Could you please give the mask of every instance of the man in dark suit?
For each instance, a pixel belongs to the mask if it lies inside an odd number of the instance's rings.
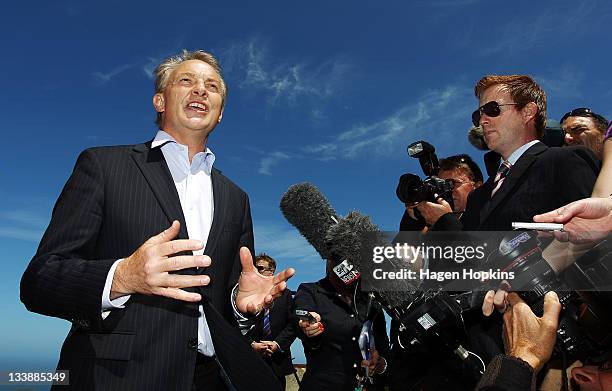
[[[156,70],[156,92],[153,98],[159,130],[154,140],[143,144],[88,149],[82,153],[54,208],[51,221],[21,281],[21,299],[29,310],[71,321],[72,326],[62,348],[58,368],[70,371],[70,384],[74,390],[102,390],[278,389],[279,385],[269,368],[255,355],[241,334],[238,325],[254,321],[252,315],[271,305],[273,299],[281,294],[294,270],[289,269],[274,277],[265,277],[256,272],[252,262],[253,238],[249,201],[245,193],[213,167],[214,156],[207,146],[208,136],[221,120],[227,91],[218,62],[211,54],[202,51],[184,52],[161,63]]]
[[[417,207],[434,230],[478,230],[499,231],[512,229],[511,222],[531,222],[534,216],[590,195],[599,171],[599,163],[594,154],[585,147],[577,146],[558,148],[549,148],[538,140],[543,136],[546,118],[546,94],[529,76],[519,75],[487,76],[482,78],[475,87],[475,93],[479,101],[479,107],[473,114],[474,126],[482,126],[485,141],[490,149],[501,155],[503,160],[494,176],[489,177],[485,184],[470,194],[464,214],[459,221],[452,213],[447,203],[440,199],[438,203],[425,202]]]
[[[482,127],[485,141],[489,149],[501,155],[502,160],[495,175],[490,177],[484,184],[469,195],[465,212],[459,219],[451,213],[450,207],[442,198],[436,203],[424,202],[416,206],[434,230],[507,231],[512,230],[512,222],[532,222],[533,216],[558,208],[573,201],[588,197],[591,193],[599,171],[599,162],[593,152],[582,146],[556,147],[549,148],[538,140],[543,136],[546,119],[546,95],[533,79],[524,75],[501,76],[491,75],[482,78],[475,87],[475,94],[479,101],[479,107],[472,115],[474,125]],[[478,351],[485,362],[502,351],[501,326],[499,319],[481,319],[475,314],[476,324],[470,330],[473,350]],[[494,296],[499,305],[505,300],[505,293]]]
[[[297,321],[293,315],[292,308],[292,298],[291,293],[287,288],[280,297],[276,299],[272,308],[265,310],[263,315],[248,334],[251,346],[270,366],[281,383],[281,388],[284,389],[286,384],[285,376],[295,372],[292,364],[290,347],[296,337],[296,325]],[[272,276],[276,269],[276,261],[264,252],[255,257],[255,266],[258,272],[265,276]]]

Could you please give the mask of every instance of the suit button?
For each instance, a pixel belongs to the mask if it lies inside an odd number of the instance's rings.
[[[352,341],[355,341],[356,339],[356,337],[352,337]]]
[[[192,337],[188,339],[188,347],[191,349],[197,349],[198,345],[198,341],[196,337]]]
[[[356,363],[352,365],[354,366],[352,367],[357,368],[357,364]]]

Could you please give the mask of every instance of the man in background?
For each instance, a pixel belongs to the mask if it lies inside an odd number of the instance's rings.
[[[295,372],[292,362],[290,347],[296,337],[295,319],[292,310],[292,298],[291,291],[286,289],[280,297],[276,299],[273,306],[269,309],[264,310],[264,314],[247,335],[254,351],[258,353],[272,369],[279,380],[283,389],[285,389],[285,376]],[[255,257],[255,267],[262,276],[272,277],[276,269],[276,261],[264,252]]]
[[[582,145],[593,151],[599,160],[602,160],[603,150],[603,144],[604,136],[608,127],[608,123],[605,117],[592,111],[590,108],[577,108],[565,114],[560,121],[561,127],[565,134],[565,145]]]

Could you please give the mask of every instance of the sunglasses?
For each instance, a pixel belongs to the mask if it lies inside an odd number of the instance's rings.
[[[274,273],[275,269],[275,268],[263,266],[261,265],[255,265],[256,268],[259,273],[270,272]]]
[[[577,116],[578,117],[592,117],[597,119],[601,122],[603,123],[607,123],[607,120],[602,116],[594,112],[589,108],[576,108],[567,113],[561,118],[560,123],[562,123],[569,117]]]
[[[474,126],[478,127],[480,124],[481,115],[484,114],[490,117],[498,117],[501,113],[501,106],[518,105],[517,103],[508,103],[500,104],[495,101],[491,101],[481,106],[476,110],[472,114],[472,119]]]
[[[452,178],[448,178],[450,179],[446,179],[446,182],[451,185],[453,190],[467,183],[475,183],[472,181],[465,181]]]

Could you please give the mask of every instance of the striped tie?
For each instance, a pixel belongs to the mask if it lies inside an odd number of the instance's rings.
[[[270,318],[270,314],[269,309],[265,309],[263,321],[263,339],[267,340],[271,335]]]
[[[491,197],[495,196],[494,195],[501,186],[505,178],[510,170],[512,166],[509,162],[504,160],[500,166],[498,170],[495,178],[493,184],[493,189],[491,193]]]

